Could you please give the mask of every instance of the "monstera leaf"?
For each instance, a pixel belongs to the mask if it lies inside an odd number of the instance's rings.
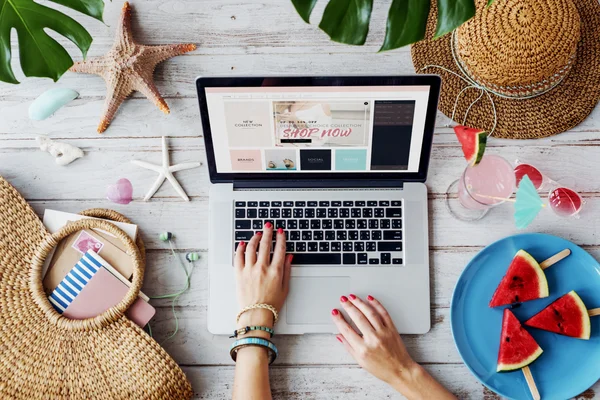
[[[332,40],[347,44],[360,45],[364,44],[368,33],[372,9],[374,0],[329,0],[318,28],[326,32]],[[388,14],[385,38],[380,51],[395,49],[418,41],[424,38],[431,0],[392,0]],[[474,16],[475,12],[474,0],[437,0],[437,24],[435,37],[439,37],[452,31]],[[297,11],[307,24],[314,7],[318,0],[291,0]],[[493,0],[488,0],[488,5],[492,3]]]
[[[11,65],[11,47],[10,38],[12,29],[16,30],[18,41],[21,67],[25,76],[46,77],[57,80],[74,64],[68,52],[59,43],[46,33],[45,29],[53,31],[67,38],[77,46],[85,57],[92,42],[92,38],[85,28],[72,18],[56,10],[37,3],[32,0],[0,0],[0,81],[11,83],[19,83],[15,77]],[[101,21],[104,8],[104,0],[50,0],[56,3],[65,6]]]

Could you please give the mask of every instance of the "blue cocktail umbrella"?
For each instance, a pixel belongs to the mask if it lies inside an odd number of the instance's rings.
[[[535,187],[529,177],[525,175],[520,182],[516,194],[515,207],[515,211],[514,215],[516,227],[519,229],[524,229],[532,222],[540,211],[545,205],[542,201]]]

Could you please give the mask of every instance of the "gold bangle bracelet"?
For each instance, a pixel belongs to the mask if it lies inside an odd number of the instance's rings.
[[[259,303],[244,307],[237,315],[236,320],[238,323],[243,313],[255,309],[265,309],[271,311],[274,317],[274,325],[277,323],[278,319],[278,313],[276,309],[272,306],[268,304],[263,303]]]

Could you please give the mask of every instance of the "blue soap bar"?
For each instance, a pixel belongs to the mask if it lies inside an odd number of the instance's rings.
[[[60,108],[73,100],[79,96],[79,93],[71,89],[65,88],[55,88],[47,91],[42,94],[36,99],[32,103],[29,108],[29,118],[33,120],[42,120],[47,118],[56,112]]]

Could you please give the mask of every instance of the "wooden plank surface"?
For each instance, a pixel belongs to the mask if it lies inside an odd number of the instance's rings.
[[[41,181],[34,186],[30,185],[31,192],[25,191],[24,195],[31,199],[38,199],[46,193],[39,185],[46,188],[75,179],[83,174],[93,172],[98,179],[107,179],[118,172],[132,176],[136,191],[142,196],[145,189],[149,188],[154,179],[154,173],[131,164],[130,160],[139,159],[155,163],[160,163],[161,142],[158,137],[133,140],[107,138],[101,139],[74,139],[69,142],[82,148],[86,154],[84,158],[78,160],[69,167],[62,170],[60,176],[55,176],[52,156],[38,151],[35,140],[12,140],[0,141],[0,156],[3,161],[4,173],[26,181],[27,177],[19,173],[23,158],[28,159],[28,168]],[[489,154],[500,154],[508,160],[519,160],[541,166],[542,170],[552,178],[591,196],[600,190],[600,181],[597,177],[597,171],[600,167],[600,146],[592,145],[567,144],[551,146],[510,146],[490,147]],[[427,183],[431,194],[445,194],[450,182],[461,174],[465,166],[460,147],[448,144],[434,146],[432,153],[430,166],[431,170]],[[205,164],[205,153],[202,139],[197,137],[185,138],[176,137],[169,140],[173,162],[198,161]],[[202,168],[181,172],[177,175],[190,196],[206,197],[209,189],[207,167],[203,164]],[[83,193],[79,193],[79,198],[104,198],[105,187],[92,185]],[[69,191],[70,187],[55,194],[55,199],[72,198],[77,194]],[[174,192],[166,187],[157,196],[174,196]],[[102,170],[98,171],[98,165],[103,165]],[[444,171],[436,174],[432,171]],[[72,190],[79,190],[76,186]]]
[[[168,248],[158,238],[159,233],[167,230],[176,233],[179,258],[189,251],[198,251],[201,257],[194,270],[191,290],[180,298],[175,309],[180,319],[180,333],[164,347],[183,367],[193,384],[196,399],[230,399],[234,369],[226,351],[231,340],[212,335],[206,330],[208,215],[208,178],[194,80],[199,75],[229,75],[233,76],[315,74],[413,74],[409,47],[386,53],[376,53],[383,37],[388,2],[376,2],[371,32],[365,47],[347,46],[332,42],[316,26],[325,4],[319,1],[310,26],[297,17],[289,0],[171,0],[133,0],[135,39],[148,44],[194,42],[199,50],[164,62],[155,72],[156,83],[171,108],[171,115],[164,115],[137,92],[122,106],[110,128],[102,137],[95,133],[106,89],[101,78],[68,73],[56,84],[46,79],[28,79],[18,86],[0,84],[0,174],[6,178],[28,199],[40,216],[46,208],[74,212],[93,207],[110,207],[122,212],[139,224],[148,248],[148,262],[144,291],[150,295],[179,290],[184,278]],[[446,116],[438,113],[429,181],[432,329],[429,334],[404,337],[410,353],[461,399],[498,399],[467,371],[454,346],[450,332],[449,307],[454,285],[465,265],[481,248],[498,239],[517,232],[511,221],[512,205],[497,206],[481,223],[465,223],[454,220],[446,211],[445,189],[460,173],[465,165]],[[594,257],[600,258],[600,178],[600,109],[596,108],[588,119],[568,133],[535,141],[489,140],[489,153],[538,164],[550,177],[564,181],[583,193],[586,203],[581,219],[563,220],[547,211],[526,230],[557,234],[584,246]],[[370,399],[399,398],[391,389],[356,366],[330,334],[278,337],[281,357],[271,374],[275,399]],[[200,161],[203,167],[176,174],[193,201],[184,204],[166,183],[151,202],[140,201],[156,177],[152,172],[132,166],[131,159],[159,163],[161,135],[169,136],[173,162]],[[29,121],[27,108],[38,95],[55,85],[79,90],[81,96],[46,121]],[[67,11],[89,29],[95,39],[89,54],[98,56],[109,49],[122,2],[106,2],[105,24]],[[35,136],[42,134],[82,147],[87,155],[66,168],[57,167],[50,156],[36,149]],[[124,176],[133,182],[136,200],[128,206],[114,205],[105,200],[106,186]],[[157,300],[157,315],[151,324],[159,342],[171,332],[174,322],[169,300]],[[592,399],[600,389],[599,383],[577,398]],[[71,43],[60,38],[77,60],[81,58]],[[20,78],[17,52],[12,61]]]
[[[327,366],[307,368],[303,367],[276,367],[271,369],[271,382],[274,399],[281,400],[298,400],[363,399],[367,400],[376,399],[403,399],[386,385],[355,366],[339,367],[331,367]],[[437,379],[442,382],[461,400],[500,400],[501,398],[478,382],[463,366],[455,364],[425,365],[425,368]],[[184,370],[193,381],[198,382],[199,387],[196,392],[196,398],[201,399],[221,400],[230,399],[231,385],[233,377],[233,367],[189,367],[185,366]],[[586,400],[597,398],[600,388],[600,382],[585,392],[575,398],[575,400]]]

